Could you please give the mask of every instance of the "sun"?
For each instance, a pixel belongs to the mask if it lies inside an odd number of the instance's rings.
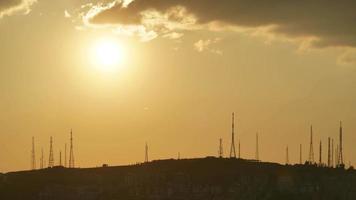
[[[91,50],[91,54],[90,56],[95,67],[101,71],[110,72],[117,70],[123,65],[125,56],[124,55],[124,50],[122,44],[119,40],[112,38],[101,38],[94,43],[93,46]]]

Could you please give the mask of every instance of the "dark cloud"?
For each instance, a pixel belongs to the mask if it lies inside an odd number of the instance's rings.
[[[253,28],[271,25],[275,25],[271,32],[282,34],[292,38],[305,37],[313,37],[318,38],[312,44],[317,47],[338,46],[343,46],[356,47],[356,0],[350,0],[326,1],[324,0],[240,0],[135,0],[125,8],[120,2],[108,9],[101,11],[90,20],[95,24],[105,24],[109,23],[120,24],[140,24],[142,19],[142,12],[152,9],[165,13],[170,9],[177,6],[184,7],[187,11],[195,16],[197,20],[196,24],[207,24],[211,22],[221,22],[228,25]]]
[[[0,18],[6,15],[11,15],[17,12],[28,13],[30,10],[30,6],[38,0],[0,0]]]
[[[11,8],[12,7],[16,6],[20,4],[21,4],[22,0],[1,0],[0,3],[0,11]]]

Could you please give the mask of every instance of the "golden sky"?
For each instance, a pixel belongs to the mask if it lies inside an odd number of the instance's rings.
[[[69,142],[69,131],[73,128],[76,165],[82,167],[91,167],[103,164],[118,165],[142,162],[144,158],[144,146],[147,141],[150,149],[150,159],[176,158],[179,151],[182,157],[203,157],[217,154],[219,138],[223,138],[224,154],[228,156],[231,133],[231,112],[236,112],[236,143],[241,140],[242,158],[254,158],[256,131],[260,136],[260,156],[261,160],[285,163],[285,147],[289,144],[290,162],[295,163],[299,161],[299,144],[303,144],[303,158],[307,159],[309,144],[309,126],[313,123],[315,136],[314,144],[315,158],[318,158],[317,144],[322,140],[324,149],[323,160],[327,159],[327,137],[337,138],[340,119],[344,125],[344,151],[345,163],[356,163],[356,123],[356,49],[355,2],[348,0],[326,3],[320,0],[311,2],[304,0],[296,2],[274,0],[266,2],[246,0],[137,0],[123,4],[119,1],[63,0],[6,0],[0,2],[0,166],[1,172],[30,169],[31,137],[35,136],[37,161],[42,147],[48,161],[49,137],[54,136],[55,163],[58,163],[59,150],[64,151],[64,144]],[[119,62],[105,66],[112,59],[106,50],[101,61],[97,52],[103,47],[117,53]],[[108,41],[108,48],[103,42]]]

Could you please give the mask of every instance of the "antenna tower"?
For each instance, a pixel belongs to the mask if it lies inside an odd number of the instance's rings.
[[[230,158],[236,158],[235,142],[234,129],[235,129],[234,126],[235,121],[234,116],[234,111],[232,114],[232,136],[231,143],[230,154]]]
[[[35,152],[35,144],[34,137],[32,137],[32,143],[31,158],[31,170],[35,170],[36,169],[36,165]]]
[[[51,135],[50,140],[50,150],[49,154],[48,167],[51,168],[54,166],[54,162],[53,151],[53,140]]]
[[[147,163],[149,159],[148,156],[148,146],[146,142],[145,147],[145,163]]]
[[[339,164],[339,158],[338,160],[339,156],[339,144],[337,144],[335,150],[335,166],[337,167]]]
[[[73,137],[72,130],[71,128],[70,137],[70,148],[69,163],[69,168],[74,168],[75,166],[74,158],[73,145]]]
[[[332,138],[328,137],[328,164],[327,162],[328,167],[331,167],[331,139]]]
[[[343,133],[342,122],[340,121],[339,137],[339,148],[338,165],[341,167],[345,166],[344,165],[343,156]]]
[[[62,166],[62,152],[60,150],[59,158],[60,158],[59,162],[59,166]]]
[[[239,139],[238,150],[238,158],[242,159],[241,158],[241,146],[240,141]]]
[[[302,158],[302,144],[300,144],[300,149],[299,162],[302,166],[303,163]]]
[[[314,162],[314,158],[313,143],[313,128],[311,125],[310,130],[310,144],[309,159],[309,164],[313,164]]]
[[[332,139],[331,142],[332,142],[331,145],[331,167],[334,167],[334,139]]]
[[[289,165],[289,149],[287,145],[286,150],[286,165]]]
[[[65,143],[65,149],[64,162],[64,167],[67,167],[67,143]]]
[[[44,161],[43,148],[41,148],[41,153],[40,164],[40,168],[43,169],[44,167]]]
[[[222,158],[223,156],[223,145],[221,137],[219,140],[219,148],[218,155],[219,153],[219,158]]]
[[[320,141],[319,148],[319,165],[322,166],[322,141]]]
[[[256,149],[255,156],[255,160],[259,161],[259,137],[257,132],[256,135]]]

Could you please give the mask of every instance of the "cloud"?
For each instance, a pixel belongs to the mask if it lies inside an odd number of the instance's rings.
[[[0,18],[5,17],[3,16],[8,16],[19,13],[23,14],[27,14],[31,11],[30,7],[38,0],[0,0]]]
[[[216,44],[222,39],[218,38],[213,39],[201,40],[200,40],[195,43],[194,44],[195,49],[199,52],[208,51],[212,53],[215,53],[221,55],[222,53],[222,51],[218,49],[212,47],[212,45]]]
[[[215,28],[220,30],[233,27],[255,28],[268,27],[270,33],[282,35],[288,38],[298,39],[307,38],[311,47],[321,48],[328,47],[356,47],[356,1],[352,0],[327,1],[323,0],[271,0],[267,1],[255,0],[135,0],[125,6],[119,1],[114,1],[112,6],[104,8],[94,14],[90,15],[89,20],[90,24],[100,24],[141,25],[156,32],[166,34],[170,31],[185,29],[199,29],[209,27],[212,23]]]
[[[173,40],[178,39],[182,37],[183,37],[184,34],[183,33],[171,32],[169,33],[168,33],[162,36],[165,38],[168,38]]]
[[[67,18],[71,18],[71,14],[66,10],[64,10],[64,17]]]
[[[338,61],[339,64],[344,65],[356,65],[356,50],[354,49],[348,49],[350,50],[346,50],[343,54],[339,56]]]

